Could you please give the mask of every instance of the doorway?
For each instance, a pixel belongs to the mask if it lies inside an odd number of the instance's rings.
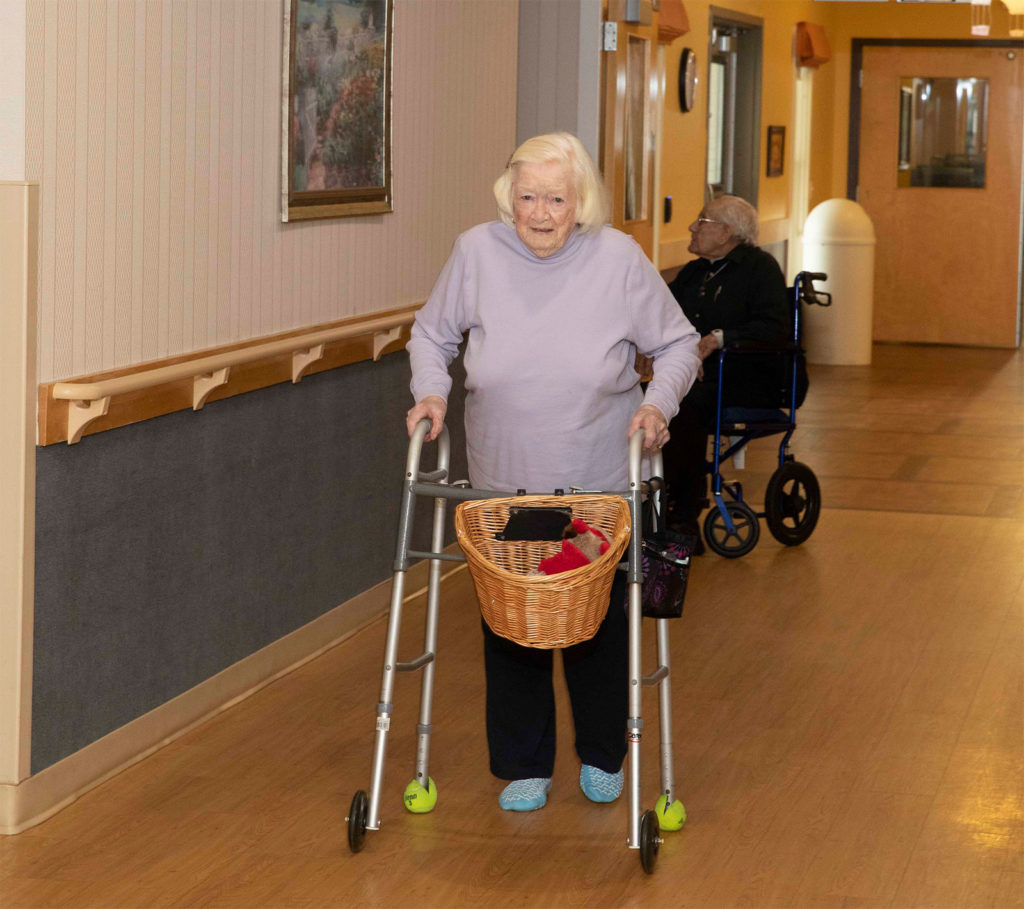
[[[707,167],[705,181],[705,201],[723,194],[739,195],[756,207],[758,199],[760,148],[761,70],[762,63],[763,29],[762,19],[711,6],[708,54],[708,124]]]
[[[603,67],[602,168],[611,203],[612,226],[631,235],[652,261],[656,262],[654,199],[654,178],[656,139],[656,115],[661,103],[660,80],[651,77],[658,71],[657,26],[649,24],[619,22],[615,31],[615,46],[602,54]]]
[[[848,196],[859,202],[873,222],[876,231],[874,340],[1010,348],[1020,345],[1022,246],[1022,159],[1024,147],[1024,41],[874,41],[854,40]]]

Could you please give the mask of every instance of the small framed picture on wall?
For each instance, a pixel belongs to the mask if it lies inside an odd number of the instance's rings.
[[[784,169],[785,126],[769,126],[767,137],[767,177],[773,177],[782,176]]]

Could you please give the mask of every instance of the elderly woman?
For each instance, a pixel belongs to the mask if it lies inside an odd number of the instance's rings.
[[[689,391],[671,425],[671,440],[664,449],[665,474],[669,489],[669,523],[699,538],[697,519],[704,505],[706,493],[705,464],[708,437],[715,424],[718,384],[718,358],[706,359],[726,344],[741,341],[773,342],[787,339],[790,318],[784,277],[774,257],[757,247],[758,219],[756,208],[736,196],[722,196],[707,204],[689,228],[692,237],[688,249],[699,257],[685,265],[669,286],[684,314],[701,335],[698,350],[703,363],[701,380]],[[727,362],[723,406],[778,407],[779,360],[752,355]]]
[[[596,168],[579,140],[565,132],[531,138],[517,149],[493,187],[501,220],[476,226],[459,236],[429,298],[417,316],[409,345],[415,404],[406,416],[410,434],[421,419],[431,420],[430,440],[442,429],[451,382],[447,369],[467,331],[465,426],[470,481],[476,488],[548,492],[557,488],[624,489],[627,481],[628,436],[645,429],[648,450],[668,441],[667,424],[696,375],[698,338],[650,262],[631,238],[608,227],[604,193]],[[509,782],[498,799],[504,810],[532,811],[545,805],[554,769],[556,734],[551,652],[521,647],[484,628],[487,731],[492,774]],[[627,626],[623,607],[625,586],[620,577],[612,588],[612,607],[593,639],[563,650],[563,662],[573,713],[582,790],[593,801],[613,801],[622,790],[627,698]],[[636,352],[658,358],[658,374],[643,393],[633,364]]]

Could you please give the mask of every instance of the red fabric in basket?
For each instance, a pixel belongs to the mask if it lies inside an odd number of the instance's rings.
[[[541,561],[538,566],[538,571],[548,575],[560,573],[582,567],[590,563],[591,559],[579,547],[569,540],[562,540],[562,550],[557,554]],[[579,536],[590,533],[601,539],[599,551],[601,555],[607,551],[610,545],[604,534],[598,529],[592,527],[579,519],[574,519],[572,523],[573,528]]]

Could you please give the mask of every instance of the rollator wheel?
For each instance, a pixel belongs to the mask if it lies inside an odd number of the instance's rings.
[[[639,847],[641,864],[645,873],[653,874],[656,863],[661,840],[659,836],[659,827],[656,812],[650,809],[643,812],[641,819],[639,833]]]
[[[358,853],[364,847],[368,809],[368,798],[365,790],[358,790],[353,798],[348,818],[348,841],[350,849],[353,853]]]
[[[809,467],[799,462],[787,462],[778,468],[770,478],[765,495],[765,517],[768,528],[775,539],[787,546],[799,545],[811,535],[818,520],[821,502],[820,488],[815,475]]]
[[[757,514],[744,502],[726,502],[725,507],[735,527],[735,532],[730,532],[718,507],[714,505],[704,520],[704,534],[709,547],[721,556],[728,558],[739,558],[753,549],[759,539],[760,529]]]

